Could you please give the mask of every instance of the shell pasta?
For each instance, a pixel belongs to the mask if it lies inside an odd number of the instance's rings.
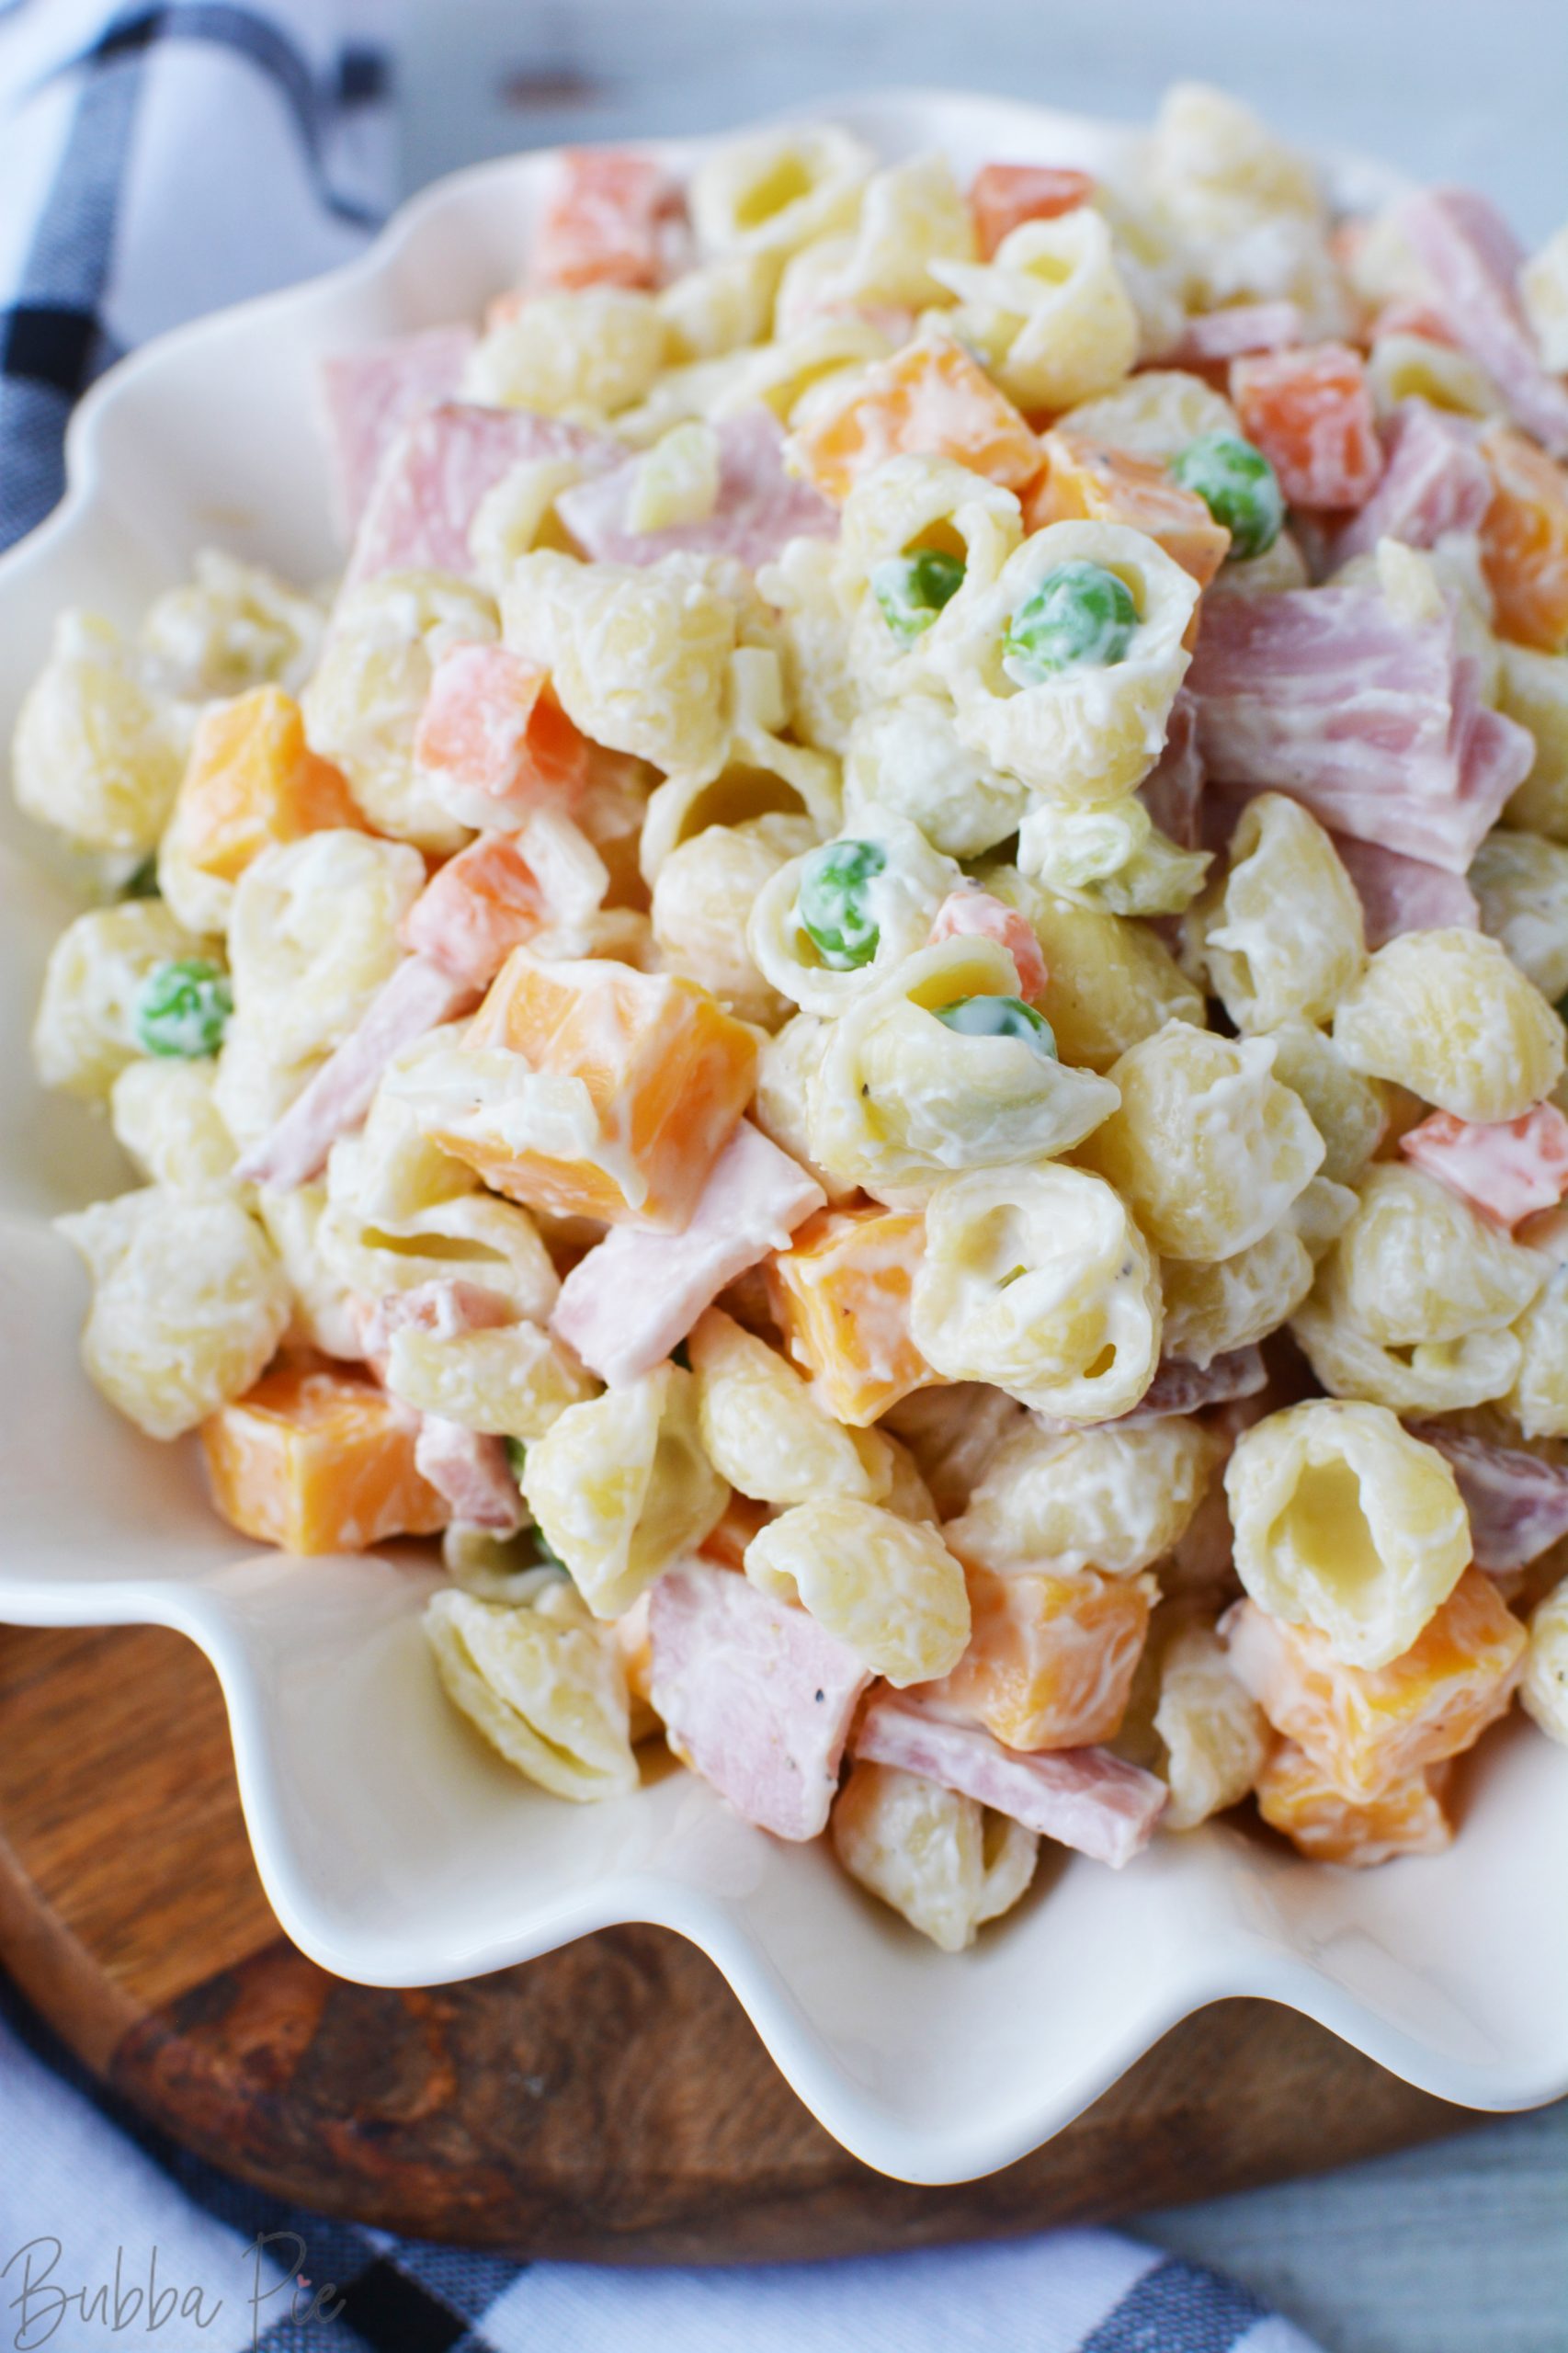
[[[674,154],[574,149],[541,190],[517,284],[491,283],[484,313],[328,361],[324,418],[345,540],[337,580],[309,591],[210,550],[142,616],[67,611],[18,715],[11,770],[20,808],[63,840],[81,897],[46,961],[31,1040],[37,1074],[121,1146],[128,1189],[57,1221],[85,1272],[85,1374],[149,1440],[174,1442],[240,1537],[305,1556],[418,1541],[440,1566],[419,1656],[498,1790],[624,1807],[676,1760],[761,1837],[815,1842],[843,1895],[959,1956],[1027,1896],[1044,1837],[1110,1868],[1249,1806],[1297,1870],[1440,1854],[1455,1838],[1451,1762],[1484,1737],[1568,1738],[1568,229],[1527,259],[1480,196],[1417,190],[1382,216],[1335,218],[1311,165],[1222,93],[1183,85],[1099,177],[1050,155],[880,154],[839,126],[793,124]]]

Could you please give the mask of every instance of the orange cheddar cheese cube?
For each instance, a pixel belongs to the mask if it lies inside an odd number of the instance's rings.
[[[1370,1867],[1402,1855],[1439,1853],[1452,1843],[1453,1827],[1442,1803],[1441,1790],[1450,1769],[1445,1763],[1397,1778],[1363,1801],[1350,1801],[1337,1791],[1302,1749],[1290,1740],[1278,1741],[1255,1786],[1261,1818],[1288,1837],[1310,1859],[1359,1868]]]
[[[767,1265],[770,1304],[791,1357],[819,1386],[824,1404],[835,1419],[851,1427],[867,1427],[901,1398],[940,1379],[909,1336],[911,1286],[924,1248],[924,1220],[919,1212],[895,1211],[874,1205],[816,1212],[796,1230],[790,1248],[775,1254]]]
[[[1278,1622],[1249,1601],[1237,1606],[1224,1623],[1232,1666],[1275,1729],[1300,1745],[1335,1791],[1357,1803],[1368,1802],[1387,1786],[1465,1750],[1506,1710],[1523,1670],[1528,1635],[1484,1574],[1471,1567],[1406,1653],[1381,1668],[1363,1670],[1335,1659],[1322,1632],[1308,1625]]]
[[[244,1534],[301,1556],[359,1552],[395,1536],[430,1534],[447,1525],[449,1507],[414,1466],[418,1418],[365,1376],[307,1361],[275,1366],[244,1395],[210,1416],[201,1430],[213,1500],[222,1517]]]
[[[181,847],[190,864],[219,880],[234,881],[262,849],[324,829],[368,825],[340,770],[308,748],[299,706],[276,685],[266,685],[208,710],[199,723],[174,816]]]
[[[585,1216],[665,1231],[684,1230],[714,1163],[755,1091],[756,1033],[726,1012],[705,988],[680,975],[647,974],[608,960],[543,961],[519,946],[506,960],[473,1018],[466,1041],[471,1048],[507,1049],[539,1077],[536,1120],[525,1083],[518,1106],[540,1137],[537,1143],[470,1121],[429,1129],[434,1142],[474,1167],[493,1188],[556,1217]]]
[[[1090,175],[1073,168],[994,163],[982,166],[969,190],[969,206],[982,260],[990,261],[1007,234],[1025,222],[1055,218],[1085,203],[1094,194],[1095,183]]]
[[[944,455],[1010,489],[1019,490],[1040,471],[1040,443],[1024,418],[958,341],[939,331],[915,338],[892,357],[867,369],[838,400],[801,425],[792,438],[794,459],[826,496],[842,501],[861,476],[896,454]]]
[[[1568,649],[1568,476],[1521,432],[1494,426],[1482,435],[1481,448],[1493,480],[1494,494],[1480,531],[1483,568],[1494,602],[1496,629],[1501,636],[1548,653]]]
[[[1102,448],[1080,435],[1058,427],[1043,436],[1041,449],[1047,471],[1026,504],[1026,527],[1031,533],[1055,521],[1073,519],[1104,520],[1135,528],[1155,540],[1202,586],[1206,586],[1225,562],[1231,534],[1217,522],[1201,498],[1171,480],[1162,468],[1129,452]]]
[[[1042,1569],[999,1574],[972,1565],[965,1569],[971,1615],[971,1639],[961,1661],[930,1693],[978,1720],[1004,1745],[1026,1752],[1081,1747],[1111,1738],[1121,1724],[1158,1587],[1150,1574],[1118,1579],[1091,1571],[1060,1576]]]

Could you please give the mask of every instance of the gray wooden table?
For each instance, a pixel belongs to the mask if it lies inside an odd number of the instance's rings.
[[[1130,119],[1145,118],[1168,81],[1187,74],[1224,83],[1301,142],[1368,150],[1427,178],[1467,177],[1502,200],[1524,235],[1539,239],[1568,215],[1568,0],[1119,0],[1114,10],[1073,0],[414,0],[405,79],[405,184],[411,188],[455,166],[526,144],[717,129],[833,93],[892,83],[986,89]],[[1176,2252],[1230,2269],[1315,2335],[1329,2353],[1568,2353],[1568,2106],[1497,2124],[1426,2151],[1142,2219],[1141,2232]]]

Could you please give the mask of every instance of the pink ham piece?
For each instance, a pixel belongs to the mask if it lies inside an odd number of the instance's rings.
[[[417,1326],[442,1339],[452,1339],[468,1332],[502,1326],[516,1320],[509,1302],[489,1287],[460,1279],[439,1279],[400,1291],[386,1293],[376,1299],[355,1297],[353,1310],[360,1353],[383,1381],[392,1336],[401,1329]]]
[[[762,1593],[743,1575],[694,1557],[665,1572],[652,1588],[648,1619],[652,1660],[650,1698],[676,1756],[714,1788],[744,1819],[782,1838],[805,1841],[824,1830],[854,1711],[871,1677],[859,1660],[801,1609]]]
[[[478,337],[467,324],[433,328],[329,357],[322,362],[322,385],[328,423],[336,507],[344,538],[351,538],[358,527],[386,450],[403,428],[425,410],[455,396],[469,355]]]
[[[1184,686],[1177,693],[1168,719],[1165,745],[1158,761],[1136,790],[1154,825],[1181,849],[1199,847],[1202,838],[1200,813],[1205,784],[1205,770],[1198,738],[1198,709],[1192,696]]]
[[[965,882],[952,892],[937,909],[929,938],[933,945],[955,937],[983,937],[998,941],[1010,954],[1017,977],[1019,998],[1031,1004],[1044,993],[1050,976],[1035,933],[1026,915],[972,882]]]
[[[522,1524],[521,1500],[502,1438],[477,1432],[443,1416],[423,1414],[415,1447],[415,1467],[449,1506],[455,1520],[501,1534],[514,1533]]]
[[[1475,663],[1459,654],[1449,617],[1415,623],[1400,617],[1370,588],[1324,588],[1208,601],[1187,683],[1198,702],[1199,746],[1211,781],[1290,792],[1332,829],[1462,873],[1506,801],[1534,764],[1535,744],[1528,731],[1482,705]]]
[[[1289,299],[1233,305],[1187,318],[1179,341],[1160,358],[1162,368],[1201,369],[1249,354],[1281,350],[1303,342],[1303,321],[1299,306]]]
[[[774,1249],[787,1248],[791,1232],[826,1199],[814,1180],[746,1120],[742,1120],[714,1165],[686,1231],[673,1234],[649,1233],[629,1226],[615,1228],[580,1260],[564,1279],[551,1326],[593,1372],[613,1386],[635,1380],[668,1356],[722,1290]]]
[[[686,210],[680,189],[661,163],[630,152],[592,148],[563,150],[530,252],[528,280],[530,290],[610,285],[634,290],[658,287],[679,258]]]
[[[382,986],[358,1025],[267,1132],[248,1149],[235,1169],[241,1179],[274,1189],[292,1189],[310,1181],[323,1165],[333,1142],[361,1121],[388,1065],[400,1050],[438,1025],[470,1009],[479,995],[473,985],[417,954],[407,959]]]
[[[1119,1870],[1148,1844],[1168,1795],[1162,1780],[1097,1747],[1032,1754],[1008,1750],[979,1726],[938,1716],[915,1699],[881,1690],[868,1703],[852,1737],[854,1756],[906,1771],[969,1797],[1040,1834]]]
[[[429,568],[466,576],[471,569],[469,529],[483,497],[514,466],[526,460],[570,459],[591,473],[620,462],[625,447],[607,435],[519,409],[499,409],[447,402],[412,419],[387,449],[362,514],[346,575],[350,587],[391,571]]]
[[[1180,1358],[1163,1358],[1139,1405],[1096,1427],[1130,1428],[1260,1394],[1267,1382],[1267,1370],[1259,1347],[1251,1345],[1214,1358],[1205,1368]],[[1073,1435],[1082,1428],[1082,1424],[1036,1413],[1032,1420],[1050,1436]]]
[[[478,826],[517,824],[534,808],[571,809],[581,797],[587,780],[588,743],[547,692],[548,672],[499,644],[467,642],[449,647],[437,660],[416,729],[414,750],[415,767],[457,821]]]
[[[1412,1164],[1432,1175],[1495,1224],[1510,1230],[1528,1215],[1555,1206],[1568,1190],[1568,1119],[1551,1102],[1542,1101],[1513,1121],[1486,1124],[1468,1123],[1447,1112],[1437,1111],[1400,1138],[1400,1151]]]
[[[1416,192],[1397,206],[1393,221],[1426,276],[1430,301],[1459,344],[1488,371],[1516,418],[1555,459],[1568,458],[1568,388],[1543,366],[1518,290],[1518,275],[1526,256],[1505,220],[1483,196],[1461,188],[1432,188]]]
[[[650,564],[675,551],[736,557],[753,570],[775,557],[795,537],[835,538],[839,529],[839,512],[812,487],[786,472],[782,459],[784,433],[770,411],[759,405],[722,420],[717,426],[720,463],[718,494],[712,513],[703,520],[641,533],[629,528],[626,517],[642,459],[634,458],[564,492],[557,503],[557,513],[589,558],[638,565]]]
[[[1334,844],[1361,901],[1368,949],[1372,952],[1391,939],[1408,931],[1441,928],[1480,928],[1480,906],[1464,876],[1375,844],[1337,835]]]
[[[597,851],[569,818],[540,811],[517,834],[484,832],[440,867],[403,918],[400,935],[403,947],[479,990],[488,985],[513,948],[535,938],[544,929],[580,926],[599,908],[609,881]]]
[[[1568,1533],[1568,1470],[1519,1449],[1502,1447],[1435,1423],[1414,1421],[1406,1425],[1412,1436],[1439,1451],[1451,1466],[1469,1516],[1475,1565],[1491,1573],[1506,1573],[1527,1565]]]
[[[1375,549],[1380,540],[1388,537],[1417,549],[1431,549],[1446,533],[1478,531],[1494,495],[1492,477],[1481,453],[1476,427],[1470,420],[1438,409],[1424,400],[1413,397],[1399,404],[1383,434],[1388,464],[1366,506],[1335,537],[1331,557],[1335,566]]]

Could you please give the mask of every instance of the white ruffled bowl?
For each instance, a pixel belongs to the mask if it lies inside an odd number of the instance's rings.
[[[214,1662],[229,1707],[244,1811],[265,1888],[287,1933],[323,1967],[369,1984],[421,1985],[502,1968],[612,1922],[658,1922],[691,1938],[725,1972],[789,2081],[831,2131],[869,2165],[917,2182],[956,2181],[1005,2165],[1057,2131],[1181,2017],[1223,1995],[1260,1995],[1300,2008],[1415,2085],[1474,2108],[1522,2108],[1568,2092],[1568,1756],[1523,1724],[1493,1740],[1463,1782],[1464,1832],[1451,1853],[1362,1874],[1309,1865],[1224,1824],[1159,1843],[1123,1875],[1064,1857],[1016,1915],[962,1959],[944,1958],[862,1895],[821,1847],[790,1847],[738,1822],[696,1779],[670,1771],[628,1802],[579,1809],[534,1792],[477,1741],[438,1691],[418,1622],[434,1575],[412,1556],[296,1562],[238,1542],[210,1515],[191,1440],[165,1449],[144,1440],[98,1401],[76,1361],[85,1282],[50,1217],[131,1180],[105,1127],[36,1091],[26,1042],[41,961],[70,905],[33,862],[9,801],[0,865],[0,1062],[8,1109],[0,1141],[0,1620],[36,1626],[157,1622],[187,1632]],[[309,581],[334,568],[313,371],[323,352],[473,313],[518,276],[549,157],[536,153],[459,174],[408,204],[364,258],[332,276],[175,332],[118,367],[85,402],[70,433],[70,493],[50,522],[0,563],[0,741],[45,654],[52,614],[82,602],[128,620],[213,542]],[[992,155],[1101,165],[1128,135],[1109,126],[990,100],[891,94],[827,109],[890,157],[938,144],[965,170]],[[1333,166],[1347,202],[1386,194],[1388,176],[1355,165]]]

